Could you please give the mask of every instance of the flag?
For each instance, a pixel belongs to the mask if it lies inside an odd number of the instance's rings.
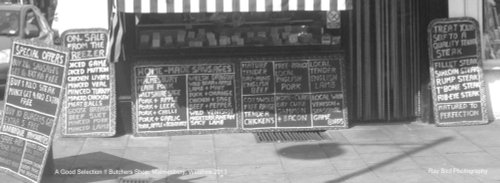
[[[124,24],[122,14],[117,11],[117,1],[113,0],[111,11],[111,18],[110,22],[111,22],[109,30],[108,39],[107,53],[108,58],[107,58],[109,62],[117,62],[121,59],[119,58],[124,58],[122,52],[123,54],[123,51],[122,42],[124,33],[123,22]]]

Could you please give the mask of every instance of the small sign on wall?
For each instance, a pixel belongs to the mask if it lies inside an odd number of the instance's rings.
[[[341,19],[340,12],[338,11],[328,11],[326,12],[327,14],[327,28],[330,29],[340,29],[341,27]]]

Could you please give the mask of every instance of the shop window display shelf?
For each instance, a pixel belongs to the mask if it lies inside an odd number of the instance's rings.
[[[245,47],[237,46],[215,47],[180,48],[158,49],[147,49],[135,50],[134,56],[152,58],[157,57],[159,58],[167,56],[170,58],[207,57],[228,57],[251,56],[281,55],[292,55],[301,56],[317,54],[327,54],[342,50],[341,45],[331,45],[312,44],[308,45],[292,45],[270,46],[243,46]]]

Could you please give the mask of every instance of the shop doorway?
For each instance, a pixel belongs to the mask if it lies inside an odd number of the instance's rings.
[[[352,122],[394,122],[420,120],[428,122],[432,111],[430,94],[428,86],[429,81],[429,62],[427,56],[427,25],[432,19],[447,17],[447,10],[448,0],[377,0],[373,1],[353,0],[352,25],[352,33],[349,47],[351,59],[350,65],[351,70],[350,77],[351,84],[350,88],[352,92],[350,111]]]

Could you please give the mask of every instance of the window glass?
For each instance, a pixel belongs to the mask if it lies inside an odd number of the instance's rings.
[[[340,40],[339,27],[338,23],[331,26],[327,23],[327,13],[322,11],[310,12],[250,12],[216,13],[162,14],[145,14],[135,18],[138,25],[137,45],[139,49],[164,48],[207,47],[219,47],[270,46],[293,45],[317,45],[321,44],[330,45],[336,45],[340,44]],[[338,19],[335,15],[331,17],[334,20]]]
[[[485,59],[500,59],[500,20],[498,14],[500,11],[500,0],[483,0],[484,4],[483,13],[483,36],[485,55]]]
[[[18,12],[12,11],[4,11],[0,12],[0,36],[14,36],[18,35],[19,29],[19,25],[20,17]]]
[[[40,30],[37,18],[34,11],[33,10],[29,10],[26,15],[25,22],[26,22],[25,31],[26,38],[34,38],[39,36],[40,32]]]

